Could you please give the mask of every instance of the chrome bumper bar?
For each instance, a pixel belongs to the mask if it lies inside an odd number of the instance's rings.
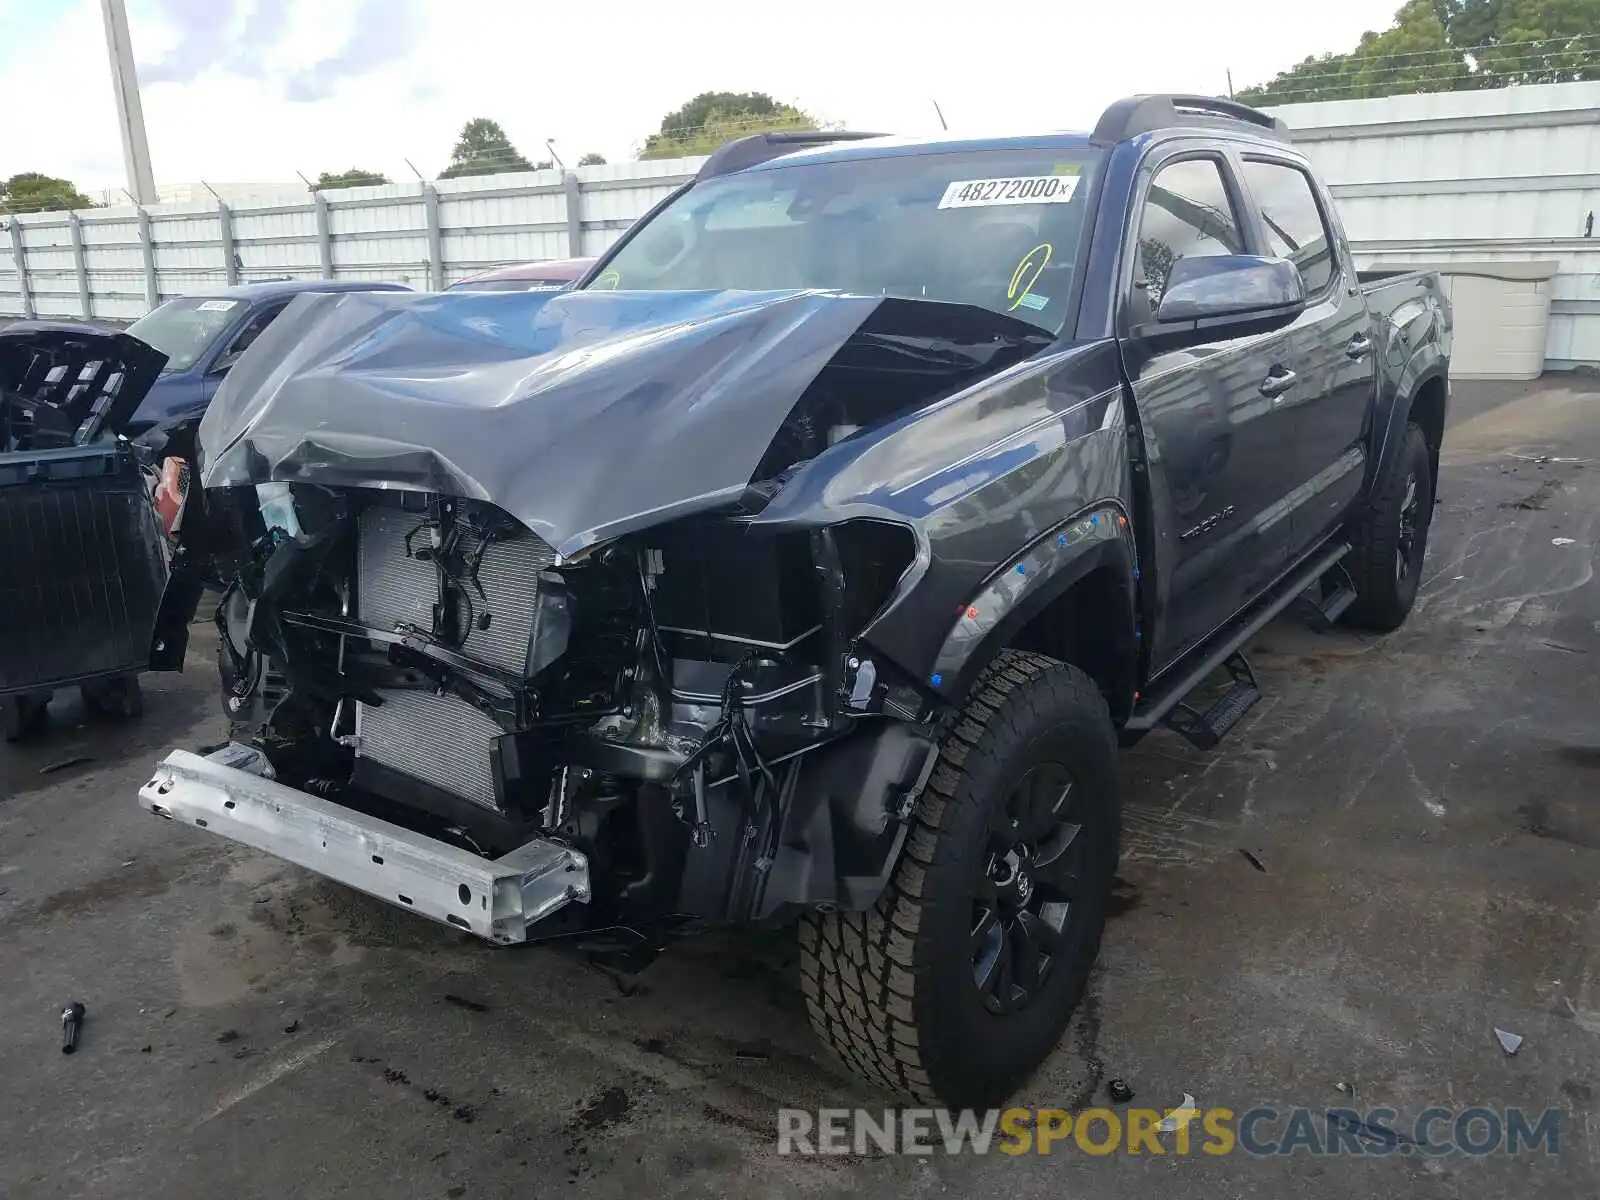
[[[140,805],[160,817],[194,825],[265,852],[390,903],[496,943],[511,944],[527,940],[531,925],[574,901],[587,902],[591,894],[586,856],[559,843],[539,838],[494,861],[275,782],[261,752],[233,743],[208,757],[175,750],[160,762],[139,794]]]

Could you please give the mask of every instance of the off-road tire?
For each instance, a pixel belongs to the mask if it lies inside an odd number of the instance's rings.
[[[1083,672],[1038,654],[1005,650],[978,680],[941,744],[938,761],[913,816],[900,860],[882,897],[865,913],[810,914],[800,923],[801,982],[811,1022],[821,1039],[858,1075],[918,1103],[981,1108],[1002,1104],[1054,1050],[1084,992],[1104,928],[1106,902],[1116,870],[1120,821],[1116,736],[1106,703],[1095,685]],[[970,921],[991,813],[1042,753],[1067,766],[1086,793],[1082,831],[1093,878],[1082,912],[1082,938],[1029,1006],[1003,1017],[985,1010],[972,975]]]
[[[1420,580],[1435,497],[1435,483],[1430,453],[1422,430],[1415,423],[1408,425],[1392,467],[1383,473],[1367,506],[1351,528],[1352,550],[1345,560],[1358,598],[1345,613],[1344,622],[1352,627],[1377,632],[1392,632],[1405,622],[1414,604]],[[1408,507],[1406,499],[1411,481],[1415,481],[1413,530],[1406,573],[1402,576],[1396,569],[1403,536],[1403,515]]]

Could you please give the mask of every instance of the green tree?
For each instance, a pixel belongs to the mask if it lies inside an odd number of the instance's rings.
[[[1565,82],[1600,79],[1600,0],[1512,0],[1493,3],[1489,0],[1475,0],[1476,4],[1500,10],[1501,22],[1494,35],[1475,44],[1475,55],[1486,86]]]
[[[1353,51],[1310,58],[1260,86],[1245,89],[1237,95],[1242,102],[1264,105],[1506,86],[1528,83],[1600,79],[1600,0],[1406,0],[1389,29],[1364,35]]]
[[[94,208],[93,202],[77,190],[70,181],[33,172],[22,172],[0,182],[0,213],[24,213]]]
[[[337,173],[324,172],[319,175],[315,186],[317,190],[369,186],[385,185],[391,182],[387,177],[380,173],[357,168],[353,168]]]
[[[440,179],[534,170],[534,166],[517,151],[500,125],[491,119],[475,118],[464,125],[452,153],[450,164],[440,174]]]
[[[577,166],[603,165],[608,161],[603,155],[596,152],[587,152],[578,159]]]
[[[818,129],[820,125],[816,118],[791,105],[781,103],[764,93],[705,92],[663,117],[659,131],[648,137],[641,153],[644,159],[706,155],[733,139],[755,133],[789,130]]]

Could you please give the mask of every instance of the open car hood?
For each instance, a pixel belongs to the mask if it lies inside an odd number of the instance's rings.
[[[606,538],[730,501],[741,494],[809,385],[847,345],[883,347],[900,337],[938,341],[957,328],[964,342],[1006,346],[1012,360],[1049,339],[1022,322],[967,306],[810,292],[664,292],[375,294],[305,295],[291,304],[232,369],[200,426],[202,481],[207,488],[282,481],[336,486],[419,490],[481,499],[501,507],[567,556]]]
[[[84,324],[20,321],[0,329],[0,451],[83,445],[105,434],[119,433],[158,377],[168,357],[141,340],[123,332]]]

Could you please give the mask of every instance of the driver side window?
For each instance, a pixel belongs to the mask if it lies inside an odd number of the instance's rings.
[[[1130,303],[1130,324],[1139,325],[1153,320],[1174,264],[1181,258],[1241,254],[1246,252],[1242,226],[1227,189],[1220,161],[1208,157],[1174,162],[1158,170],[1145,199],[1139,221]]]
[[[223,352],[223,357],[234,357],[246,350],[275,318],[283,312],[288,301],[265,307],[249,318],[245,325]]]

